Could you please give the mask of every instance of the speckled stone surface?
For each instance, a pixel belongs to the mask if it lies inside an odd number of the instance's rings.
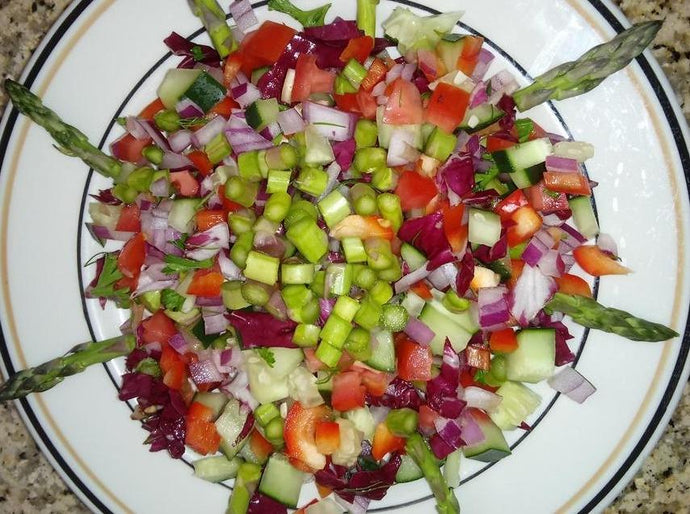
[[[88,512],[76,496],[72,494],[38,449],[23,424],[14,406],[0,404],[0,513],[68,512],[73,513]],[[663,436],[631,483],[607,510],[607,514],[623,512],[666,513],[690,512],[690,387],[686,386],[681,402]],[[690,121],[690,0],[613,0],[632,22],[650,19],[665,19],[664,25],[653,44],[653,52],[670,80],[686,118]],[[8,76],[17,77],[45,33],[70,2],[66,0],[0,0],[0,70],[3,78]],[[7,100],[4,92],[0,92],[0,114],[4,109]]]

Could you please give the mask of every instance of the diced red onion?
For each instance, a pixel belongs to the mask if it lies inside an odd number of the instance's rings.
[[[161,262],[144,268],[141,272],[137,284],[137,288],[134,294],[137,296],[149,291],[155,291],[170,288],[174,288],[177,284],[177,280],[176,275],[169,275],[162,272],[162,269],[167,265]]]
[[[180,333],[176,333],[169,339],[168,343],[174,350],[180,354],[183,354],[187,352],[189,348],[188,344],[184,337]]]
[[[438,417],[433,421],[438,434],[446,443],[454,449],[460,448],[464,443],[460,426],[456,420],[442,417]]]
[[[196,296],[195,299],[195,305],[201,307],[219,307],[223,305],[223,301],[221,296],[212,296],[208,297]]]
[[[618,254],[618,249],[617,244],[613,237],[606,233],[600,233],[597,239],[597,246],[602,250],[615,256],[619,255]]]
[[[266,126],[260,133],[264,137],[271,140],[275,139],[279,135],[281,134],[280,126],[277,122],[273,122]]]
[[[498,286],[494,287],[488,287],[479,289],[478,296],[479,320],[480,326],[484,329],[489,329],[507,323],[510,319],[510,315],[507,295],[508,291],[505,286]]]
[[[506,70],[502,70],[490,78],[490,81],[492,93],[489,98],[488,102],[494,105],[505,95],[511,94],[519,88],[519,85],[512,74]]]
[[[462,399],[466,402],[468,407],[475,407],[486,411],[490,411],[496,408],[502,402],[502,397],[478,386],[469,386],[464,389]],[[463,430],[463,437],[465,434]]]
[[[154,123],[146,120],[140,120],[144,128],[145,128],[149,135],[158,146],[165,151],[170,150],[169,142],[165,136],[161,132]]]
[[[209,384],[223,381],[223,376],[214,365],[213,361],[209,359],[201,360],[195,362],[191,362],[188,364],[190,375],[195,384]]]
[[[283,111],[279,112],[277,120],[281,130],[286,135],[290,135],[303,132],[306,126],[306,124],[298,111],[294,107]]]
[[[192,132],[188,130],[179,130],[172,133],[168,138],[171,150],[175,153],[180,153],[186,149],[191,145],[192,141]]]
[[[562,220],[557,213],[551,213],[543,216],[542,218],[543,226],[548,227],[557,227],[562,224]]]
[[[400,75],[401,78],[407,81],[411,81],[413,77],[415,70],[416,72],[417,67],[415,63],[406,63],[403,67],[403,68]]]
[[[107,227],[93,224],[91,223],[86,223],[87,228],[95,238],[100,239],[123,241],[127,241],[132,238],[135,233],[133,232],[112,230]]]
[[[245,82],[237,86],[236,86],[231,89],[231,94],[233,98],[241,107],[245,108],[257,100],[261,99],[261,92],[255,85],[249,82]]]
[[[261,230],[256,232],[254,236],[254,242],[253,244],[255,249],[268,255],[277,258],[281,258],[284,256],[286,247],[285,242],[281,237],[273,233]]]
[[[163,157],[162,161],[159,165],[161,169],[168,169],[172,171],[187,169],[193,167],[192,163],[185,155],[171,152],[166,152]]]
[[[436,289],[443,290],[450,286],[455,286],[458,271],[453,263],[446,263],[436,269],[428,275],[428,279]]]
[[[236,23],[239,29],[245,32],[250,28],[258,23],[258,21],[254,13],[252,6],[248,0],[237,0],[229,5],[229,11]]]
[[[191,118],[200,117],[204,115],[203,110],[194,102],[188,98],[184,97],[178,101],[175,107],[177,113],[183,118]]]
[[[221,309],[215,308],[202,308],[202,316],[204,324],[205,335],[222,333],[228,328],[228,321],[224,314],[225,309],[222,306],[222,298],[221,301]]]
[[[526,264],[510,296],[510,310],[520,325],[525,326],[535,317],[557,290],[557,285],[553,278],[545,275],[536,267]]]
[[[575,263],[575,259],[573,255],[571,254],[561,254],[561,258],[564,264],[564,273],[568,273],[571,269]]]
[[[226,255],[225,251],[220,251],[218,254],[218,262],[221,272],[226,280],[239,280],[243,278],[243,274],[241,269]]]
[[[467,445],[474,445],[482,443],[485,439],[485,434],[472,415],[472,409],[463,411],[460,417],[460,423],[463,439]]]
[[[565,157],[561,157],[554,155],[548,155],[545,160],[546,170],[550,172],[580,172],[578,160],[574,159]]]
[[[307,101],[302,103],[302,112],[305,121],[314,126],[318,133],[331,140],[340,141],[344,141],[353,137],[355,126],[358,118],[356,114],[344,112],[334,108],[312,102]]]
[[[397,63],[386,73],[385,84],[389,84],[401,76],[404,66],[403,64]]]
[[[531,266],[536,266],[537,264],[542,258],[553,246],[556,243],[548,232],[544,230],[539,230],[530,240],[530,241],[524,250],[521,257],[523,261]]]
[[[561,277],[565,271],[565,265],[559,252],[553,248],[551,250],[547,251],[539,261],[537,265],[539,268],[545,275],[553,277]]]
[[[419,157],[420,153],[414,146],[415,140],[415,136],[411,131],[404,129],[398,128],[393,130],[390,139],[387,155],[387,166],[391,167],[404,165],[416,161]]]
[[[477,62],[473,71],[471,78],[476,81],[481,80],[484,76],[494,58],[494,56],[490,51],[485,48],[481,48],[479,54],[477,58]]]
[[[144,140],[150,137],[148,133],[141,120],[133,116],[127,116],[125,127],[128,133],[138,140]]]
[[[214,138],[224,130],[227,121],[221,116],[216,116],[200,129],[195,132],[191,135],[191,140],[193,145],[198,148],[205,146],[211,142]]]
[[[472,108],[476,107],[488,101],[488,97],[486,84],[483,82],[479,82],[472,91],[470,96],[469,107]]]
[[[552,388],[561,393],[565,394],[570,398],[579,403],[582,403],[597,390],[586,378],[573,368],[568,366],[563,368],[557,373],[548,379],[547,382]]]
[[[225,127],[225,131],[227,138],[235,153],[240,154],[249,151],[267,149],[273,147],[273,143],[262,136],[247,124],[245,120],[234,114],[230,118]]]
[[[418,343],[423,346],[428,346],[436,335],[426,324],[414,317],[410,316],[404,330],[407,335]]]
[[[401,293],[408,290],[412,285],[428,276],[430,272],[426,266],[421,266],[421,267],[404,276],[396,282],[394,286],[395,292],[397,294]]]
[[[574,228],[566,223],[565,223],[561,225],[560,224],[560,228],[579,243],[585,243],[587,240],[587,238]],[[574,247],[579,246],[578,244],[570,244]],[[564,240],[561,238],[561,242]]]
[[[377,97],[383,95],[387,87],[387,83],[384,81],[382,81],[378,83],[373,87],[371,92],[372,96]]]

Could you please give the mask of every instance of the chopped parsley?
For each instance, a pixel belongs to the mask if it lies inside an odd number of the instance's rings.
[[[212,267],[214,262],[211,258],[198,261],[191,259],[170,255],[166,255],[164,261],[167,265],[162,269],[163,273],[170,274],[179,273],[199,269],[207,269]]]
[[[128,307],[130,303],[129,288],[116,288],[117,282],[124,277],[117,266],[117,253],[107,253],[103,255],[103,267],[97,279],[95,284],[87,289],[88,294],[94,298],[100,298],[111,299],[117,303],[121,307]],[[94,263],[93,259],[86,263],[88,265]]]
[[[174,311],[179,311],[182,307],[185,301],[185,297],[172,289],[166,288],[161,291],[161,301],[164,307],[169,310]]]
[[[258,355],[267,363],[269,367],[273,368],[275,363],[275,357],[273,352],[270,348],[264,347],[258,347],[254,349]]]

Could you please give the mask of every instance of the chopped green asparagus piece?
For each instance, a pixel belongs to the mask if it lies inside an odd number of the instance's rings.
[[[662,21],[649,21],[634,25],[616,36],[609,42],[595,46],[576,60],[559,65],[536,78],[533,83],[515,92],[513,98],[519,110],[523,111],[550,100],[560,100],[582,94],[596,87],[607,77],[623,68],[644,51],[654,38],[662,25]]]
[[[109,178],[117,178],[120,174],[122,164],[119,160],[107,155],[90,143],[85,135],[76,128],[64,122],[56,113],[45,106],[39,97],[30,92],[28,88],[10,79],[6,79],[4,85],[7,93],[16,108],[23,114],[48,131],[56,142],[60,151],[66,155],[78,157],[97,172]]]
[[[281,12],[290,16],[303,25],[303,27],[309,27],[325,25],[325,16],[332,5],[329,3],[307,11],[301,9],[297,7],[288,0],[269,0],[267,5],[270,10]]]
[[[357,27],[361,30],[368,36],[375,37],[376,27],[376,7],[379,3],[379,0],[357,0],[357,13],[356,15]]]
[[[635,341],[664,341],[680,335],[673,330],[660,324],[642,319],[622,310],[603,306],[593,299],[585,296],[556,293],[552,299],[545,306],[546,312],[558,311],[570,316],[575,322],[583,326],[617,334]]]
[[[421,469],[436,499],[436,509],[439,514],[459,514],[460,510],[458,501],[453,491],[448,485],[431,451],[422,437],[419,433],[414,433],[409,437],[405,446],[406,452]]]
[[[226,14],[216,0],[190,0],[189,4],[195,16],[199,17],[210,36],[214,47],[222,59],[226,57],[238,46],[226,21]]]
[[[78,345],[73,348],[63,356],[53,359],[38,366],[20,371],[9,377],[7,381],[0,386],[0,401],[4,401],[22,398],[31,393],[46,391],[59,383],[66,377],[84,371],[88,366],[109,361],[115,358],[127,355],[135,348],[136,338],[132,335],[114,337],[100,342],[90,342]]]

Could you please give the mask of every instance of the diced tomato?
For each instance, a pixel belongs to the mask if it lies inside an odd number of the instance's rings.
[[[479,36],[466,36],[462,39],[463,47],[460,56],[459,56],[456,64],[456,68],[461,71],[467,76],[471,76],[475,68],[484,39]]]
[[[334,409],[342,412],[365,406],[365,401],[366,389],[362,384],[361,375],[355,371],[346,371],[336,374],[333,378],[333,388],[331,398],[331,404]]]
[[[249,444],[252,451],[257,458],[262,462],[268,459],[269,455],[274,452],[274,447],[258,430],[254,429],[250,434]]]
[[[201,231],[204,231],[209,229],[216,225],[227,222],[227,215],[225,211],[220,209],[204,209],[199,211],[195,214],[195,218],[197,229]]]
[[[525,263],[520,259],[511,259],[511,275],[506,284],[510,289],[514,288],[522,272]]]
[[[510,247],[514,246],[528,239],[538,231],[542,225],[542,217],[537,213],[533,207],[526,205],[518,209],[511,215],[510,219],[514,224],[507,227],[506,232],[507,242]]]
[[[628,274],[631,270],[618,262],[616,258],[605,252],[595,245],[581,245],[573,250],[573,254],[578,265],[586,272],[593,276],[598,276],[616,274]]]
[[[410,286],[410,290],[418,296],[426,300],[430,300],[433,296],[430,288],[428,284],[423,280]]]
[[[163,344],[167,344],[171,337],[175,335],[178,332],[172,320],[162,311],[158,311],[150,317],[141,322],[142,329],[141,334],[141,339],[143,344],[147,344],[157,342]]]
[[[232,109],[239,107],[239,106],[231,96],[225,96],[221,101],[211,108],[209,112],[214,114],[219,115],[225,118],[229,118],[232,113]]]
[[[371,216],[349,215],[337,224],[330,232],[330,236],[338,240],[348,237],[357,237],[361,239],[365,239],[377,237],[389,240],[393,239],[394,234],[389,221],[377,216]]]
[[[199,183],[189,170],[185,170],[181,171],[170,172],[170,181],[180,195],[188,197],[192,197],[198,194],[200,187]]]
[[[427,381],[431,380],[432,376],[431,372],[433,357],[430,347],[418,344],[410,339],[406,337],[404,338],[399,338],[396,342],[397,374],[401,379],[409,381]]]
[[[187,291],[188,294],[203,297],[216,297],[221,295],[221,286],[224,281],[223,275],[219,272],[213,269],[201,269],[196,271]]]
[[[367,72],[367,74],[360,85],[360,89],[369,92],[373,89],[375,85],[382,81],[385,78],[388,68],[384,62],[380,58],[375,58],[372,62]]]
[[[384,394],[390,382],[394,379],[394,375],[378,370],[372,368],[363,363],[356,361],[351,365],[350,370],[358,372],[360,375],[362,383],[368,393],[374,396],[380,396]]]
[[[241,70],[248,76],[256,69],[265,66],[273,65],[281,55],[287,45],[296,33],[296,31],[286,25],[266,20],[256,31],[247,34],[241,43],[239,51],[242,56]]]
[[[374,45],[374,39],[370,36],[366,35],[350,39],[347,45],[341,54],[339,58],[342,62],[347,63],[350,59],[354,59],[363,64],[373,49]]]
[[[486,148],[488,152],[493,152],[509,148],[517,144],[517,140],[513,141],[508,139],[495,136],[489,135],[486,140]]]
[[[518,346],[517,338],[514,330],[510,328],[504,328],[506,329],[497,330],[490,333],[489,340],[489,346],[492,352],[507,353],[515,351]]]
[[[305,407],[299,402],[295,402],[289,409],[285,420],[284,429],[285,452],[294,464],[304,471],[311,472],[324,468],[326,464],[326,457],[318,451],[315,442],[315,430],[318,422],[330,419],[331,415],[330,409],[324,404],[312,407]]]
[[[237,75],[237,73],[241,70],[243,61],[243,57],[241,52],[237,51],[231,54],[227,57],[223,66],[223,82],[225,86],[229,88],[232,82]]]
[[[518,210],[521,207],[528,205],[528,201],[522,189],[517,189],[511,193],[495,205],[494,212],[499,215],[502,221],[506,221],[510,219],[514,212]]]
[[[337,422],[331,421],[320,421],[316,423],[315,430],[315,443],[319,452],[325,455],[330,455],[336,451],[340,445],[340,426]]]
[[[225,195],[225,186],[221,184],[218,186],[217,193],[218,197],[221,199],[223,206],[223,210],[227,212],[227,213],[231,212],[235,212],[244,208],[243,206],[233,201],[228,199]]]
[[[490,365],[490,352],[489,348],[482,346],[473,344],[469,344],[465,349],[465,353],[468,365],[474,368],[485,370],[488,370]]]
[[[395,190],[395,194],[400,198],[401,206],[404,213],[414,209],[425,208],[438,193],[438,189],[434,180],[423,176],[413,171],[404,171],[399,176],[398,183]]]
[[[356,93],[334,94],[333,96],[338,108],[343,111],[358,114],[367,119],[375,120],[378,104],[377,106],[376,100],[369,92],[360,88]]]
[[[548,188],[543,179],[536,184],[525,189],[524,192],[530,203],[536,210],[546,214],[569,209],[567,197],[565,194],[553,191]]]
[[[439,413],[425,404],[422,404],[419,409],[418,424],[420,428],[424,433],[429,434],[436,431],[435,425],[435,421],[440,415]]]
[[[559,277],[555,277],[555,280],[558,286],[558,291],[567,294],[574,294],[589,297],[593,296],[590,286],[584,279],[576,275],[566,273]]]
[[[464,90],[447,83],[441,82],[435,88],[430,98],[426,113],[426,118],[428,122],[436,125],[446,132],[451,133],[455,130],[462,121],[469,103],[470,94]]]
[[[128,133],[126,133],[110,145],[111,154],[116,158],[125,161],[135,163],[141,163],[144,159],[142,153],[143,149],[152,143],[152,138],[138,139]]]
[[[118,256],[117,263],[118,269],[125,277],[132,278],[137,278],[145,261],[146,255],[145,238],[143,233],[139,232],[127,241]]]
[[[163,103],[158,97],[150,103],[139,113],[138,117],[144,120],[151,121],[154,119],[154,115],[166,108]]]
[[[405,447],[406,439],[401,437],[395,436],[388,427],[385,422],[382,422],[377,425],[374,435],[372,447],[372,457],[378,461],[379,461],[388,453],[401,450]]]
[[[185,444],[201,455],[207,455],[216,453],[220,447],[221,438],[217,431],[216,427],[214,423],[197,419],[188,419],[186,423]]]
[[[562,193],[587,196],[591,195],[591,188],[588,180],[581,172],[552,172],[546,171],[543,175],[543,179],[546,187],[550,190]]]
[[[186,365],[178,353],[171,347],[167,345],[163,345],[161,356],[159,363],[163,376],[163,381],[165,385],[174,390],[181,390],[186,380]]]
[[[383,122],[391,125],[414,124],[421,124],[424,120],[424,112],[420,92],[414,84],[401,78],[399,78],[389,84],[387,90],[388,100],[385,106],[382,118]]]
[[[115,230],[129,232],[138,232],[141,230],[140,213],[139,207],[135,204],[130,204],[128,205],[123,205],[121,212],[116,225]]]
[[[457,253],[464,249],[467,245],[468,229],[467,223],[463,223],[464,211],[464,204],[461,203],[452,207],[448,204],[444,203],[441,210],[443,218],[443,227],[444,233],[453,252]]]
[[[316,55],[304,54],[299,54],[295,69],[295,76],[291,96],[291,102],[295,103],[306,100],[311,94],[320,92],[329,93],[333,91],[333,86],[336,73],[320,69],[316,63]]]

